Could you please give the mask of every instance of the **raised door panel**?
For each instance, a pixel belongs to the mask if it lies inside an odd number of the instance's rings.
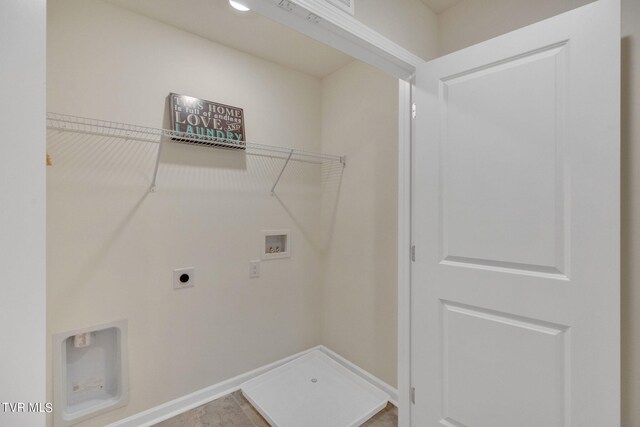
[[[441,145],[442,261],[463,266],[510,269],[517,272],[554,274],[561,278],[566,275],[566,195],[564,171],[567,166],[564,154],[566,75],[566,45],[548,47],[493,64],[442,78],[440,82],[440,100],[442,131]]]

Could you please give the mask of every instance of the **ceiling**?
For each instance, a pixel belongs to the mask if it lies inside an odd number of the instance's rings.
[[[351,57],[273,21],[252,12],[238,12],[231,8],[227,0],[108,0],[111,3],[221,44],[304,73],[321,78],[326,76],[341,68],[353,60]]]
[[[461,0],[422,0],[424,4],[426,4],[431,10],[437,14],[451,7],[459,2]]]

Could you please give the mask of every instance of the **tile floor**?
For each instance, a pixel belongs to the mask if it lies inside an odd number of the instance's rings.
[[[240,390],[233,393],[184,413],[155,425],[154,427],[269,427],[269,425],[244,397]],[[397,408],[389,403],[386,408],[364,424],[363,427],[397,427]]]

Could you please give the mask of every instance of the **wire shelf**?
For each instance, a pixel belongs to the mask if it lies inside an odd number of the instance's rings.
[[[160,129],[116,122],[48,112],[47,117],[47,128],[51,130],[81,134],[122,139],[128,141],[136,141],[158,143],[158,149],[153,177],[151,185],[151,191],[155,191],[158,171],[163,144],[168,142],[222,149],[242,151],[249,155],[271,155],[285,160],[283,167],[271,189],[272,195],[283,173],[290,161],[308,162],[318,164],[333,163],[341,167],[345,166],[345,156],[340,156],[313,152],[252,142],[239,141],[209,137],[205,135],[188,134],[167,129]]]

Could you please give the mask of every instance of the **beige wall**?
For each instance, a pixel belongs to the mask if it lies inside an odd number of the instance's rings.
[[[322,149],[329,152],[338,151],[346,155],[347,165],[343,172],[341,184],[334,179],[324,185],[323,199],[324,265],[322,343],[395,387],[397,380],[397,191],[398,80],[362,63],[354,62],[324,79],[322,85]]]
[[[640,338],[640,264],[638,260],[640,256],[640,84],[638,80],[640,75],[640,0],[622,0],[622,295],[622,427],[640,426]],[[464,0],[457,5],[439,15],[440,52],[444,54],[460,49],[590,2],[589,0]]]
[[[446,54],[536,22],[591,2],[592,0],[463,0],[454,6],[438,14],[438,50],[440,55]]]
[[[355,17],[363,23],[408,50],[424,59],[433,59],[437,53],[437,16],[419,0],[361,0],[355,2]]]
[[[49,334],[124,318],[129,320],[130,405],[80,424],[84,426],[101,426],[319,344],[320,340],[320,166],[293,162],[278,187],[279,198],[271,197],[268,191],[284,160],[210,149],[170,144],[164,149],[156,193],[148,194],[156,147],[152,144],[81,138],[70,140],[55,134],[48,144],[55,165],[48,169],[47,207],[48,329]],[[167,94],[172,91],[245,108],[247,132],[250,141],[320,151],[321,80],[246,55],[98,0],[57,0],[49,2],[48,43],[48,110],[162,128]],[[291,229],[293,253],[291,259],[262,261],[260,279],[249,279],[249,260],[259,258],[262,229]],[[196,267],[196,288],[177,291],[172,290],[172,269],[190,266]]]
[[[638,260],[640,256],[640,2],[636,0],[622,0],[622,178],[622,346],[622,372],[623,426],[640,426],[640,349],[640,264]]]
[[[339,152],[347,154],[347,165],[340,183],[335,178],[323,179],[323,199],[322,206],[324,278],[322,289],[322,343],[394,387],[397,383],[397,196],[398,80],[361,62],[355,62],[323,79],[322,86],[322,150],[329,152]],[[437,16],[419,0],[365,0],[356,2],[355,18],[425,60],[437,56]]]

